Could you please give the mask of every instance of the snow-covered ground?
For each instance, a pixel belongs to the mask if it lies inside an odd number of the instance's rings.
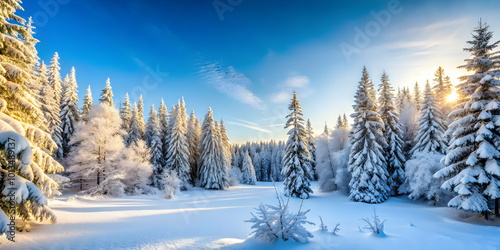
[[[347,196],[337,193],[322,193],[316,189],[310,199],[304,201],[303,208],[312,210],[308,213],[308,220],[315,222],[316,226],[306,226],[315,236],[306,244],[291,242],[264,243],[249,236],[251,224],[243,221],[251,218],[250,214],[259,203],[276,204],[275,194],[272,184],[259,182],[256,186],[237,186],[224,191],[212,191],[197,189],[179,194],[177,198],[172,200],[161,199],[156,196],[141,196],[117,198],[106,197],[96,198],[68,193],[49,202],[58,217],[58,223],[42,225],[34,223],[31,232],[23,232],[16,234],[15,243],[8,242],[4,237],[0,241],[0,248],[7,249],[164,249],[234,248],[259,249],[281,248],[286,249],[448,249],[500,249],[500,222],[486,222],[480,218],[468,215],[450,208],[429,206],[403,198],[392,198],[381,204],[373,205],[349,201]],[[374,208],[381,219],[385,219],[385,237],[374,236],[364,229],[365,223],[359,219],[373,216]],[[337,235],[317,230],[319,223],[319,215],[331,230],[339,222],[341,231]],[[300,206],[300,199],[292,199],[291,203],[294,210]]]

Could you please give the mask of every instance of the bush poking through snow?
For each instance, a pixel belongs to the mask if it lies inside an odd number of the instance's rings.
[[[340,230],[339,226],[341,225],[338,223],[337,223],[335,227],[332,231],[333,234],[337,235],[337,234]]]
[[[369,218],[363,219],[361,219],[367,223],[367,224],[368,225],[363,228],[372,231],[373,234],[380,235],[384,235],[384,230],[383,232],[384,226],[384,224],[385,220],[381,221],[380,220],[376,213],[375,209],[374,211],[373,220],[372,222]]]
[[[166,171],[163,178],[164,186],[164,193],[162,197],[163,198],[169,199],[173,198],[179,189],[180,180],[175,172],[171,171]]]
[[[315,225],[315,224],[306,220],[307,219],[306,214],[311,210],[301,211],[303,200],[297,214],[291,214],[289,211],[289,197],[285,203],[282,197],[278,193],[275,186],[276,195],[278,202],[278,206],[274,206],[261,203],[258,208],[254,208],[257,210],[257,216],[251,213],[253,218],[244,222],[254,223],[251,228],[255,230],[251,234],[253,234],[255,238],[259,238],[267,241],[274,242],[280,238],[286,241],[290,239],[300,243],[304,243],[308,241],[308,238],[312,238],[313,234],[306,230],[303,226],[303,224],[308,224]]]
[[[319,216],[321,224],[320,225],[319,229],[322,231],[328,232],[328,228],[324,223],[321,216]]]

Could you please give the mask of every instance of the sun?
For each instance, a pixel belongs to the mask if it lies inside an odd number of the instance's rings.
[[[456,102],[458,98],[458,94],[455,92],[451,93],[451,94],[447,96],[446,100],[448,103],[452,103]]]

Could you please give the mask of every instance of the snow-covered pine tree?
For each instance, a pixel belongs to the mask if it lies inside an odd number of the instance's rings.
[[[69,142],[74,132],[76,124],[80,121],[78,105],[77,85],[75,73],[75,69],[76,68],[72,67],[67,86],[65,87],[61,101],[60,117],[61,119],[61,130],[63,157],[67,157],[70,150]]]
[[[78,123],[73,137],[69,143],[75,146],[68,159],[70,176],[72,180],[80,182],[80,188],[86,190],[92,194],[103,194],[120,195],[124,193],[124,186],[122,182],[123,174],[119,169],[120,153],[124,147],[122,135],[125,133],[121,128],[119,113],[117,109],[105,102],[94,106],[89,113],[89,119],[87,123]]]
[[[120,112],[120,116],[122,120],[122,129],[125,131],[129,131],[132,119],[132,107],[129,100],[129,96],[128,93],[126,93],[124,101],[121,106]]]
[[[61,121],[59,116],[60,114],[60,107],[62,95],[62,82],[60,74],[59,57],[57,52],[55,52],[48,70],[48,79],[49,83],[53,90],[54,96],[54,101],[52,102],[53,106],[51,107],[52,111],[58,118],[52,120],[52,124],[50,124],[51,137],[53,138],[59,148],[55,150],[54,155],[58,158],[62,158],[62,132],[60,127]]]
[[[443,193],[440,187],[443,182],[442,178],[437,179],[432,177],[435,173],[443,167],[441,161],[446,153],[446,143],[443,137],[444,131],[444,126],[442,120],[442,115],[438,107],[437,99],[433,95],[431,87],[428,82],[425,87],[424,100],[422,104],[421,116],[419,120],[419,131],[416,138],[417,142],[416,146],[411,150],[412,158],[406,163],[405,170],[405,180],[399,191],[403,193],[408,193],[410,198],[415,199],[423,198],[429,200],[440,201],[443,197]]]
[[[241,183],[244,184],[251,185],[255,185],[257,180],[256,181],[255,171],[250,157],[247,150],[243,155],[242,170]]]
[[[383,135],[383,123],[377,111],[376,99],[373,98],[373,85],[371,81],[367,69],[363,68],[362,79],[361,77],[355,97],[354,114],[351,116],[354,120],[353,127],[350,139],[351,147],[351,151],[349,157],[349,165],[348,170],[352,173],[352,178],[349,184],[350,188],[350,198],[355,201],[359,201],[369,203],[379,203],[385,201],[388,197],[390,189],[387,183],[388,172],[387,171],[387,164],[385,160],[383,150],[388,147]]]
[[[151,182],[152,186],[162,189],[164,188],[162,174],[163,176],[163,153],[162,146],[163,144],[161,139],[162,135],[161,127],[158,119],[154,120],[150,120],[148,123],[148,126],[152,126],[153,133],[150,141],[151,161],[153,168],[153,172],[151,176]]]
[[[198,178],[199,186],[203,187],[206,189],[224,189],[229,187],[228,173],[224,156],[223,148],[220,142],[219,132],[216,128],[211,107],[209,109],[202,125],[199,148],[200,154],[200,160],[198,170]]]
[[[498,45],[500,41],[490,43],[492,32],[488,30],[488,25],[480,21],[478,27],[473,30],[473,39],[467,42],[471,47],[463,49],[471,53],[471,58],[465,60],[466,65],[460,66],[473,74],[460,77],[462,83],[458,86],[461,96],[465,96],[468,100],[462,109],[455,110],[452,115],[454,119],[449,128],[452,132],[452,138],[445,160],[446,167],[436,173],[434,177],[443,177],[447,180],[443,183],[442,188],[458,193],[448,204],[449,206],[465,210],[483,213],[487,220],[490,215],[490,201],[500,198],[500,153],[498,149],[500,145],[500,127],[498,122],[500,118],[500,105],[498,97],[500,93],[498,76],[500,75],[499,67],[499,56],[493,51]]]
[[[332,162],[332,153],[329,147],[330,137],[330,133],[327,125],[325,121],[324,132],[316,139],[317,151],[317,163],[318,183],[320,190],[324,192],[330,192],[336,189],[335,180],[335,168]],[[342,127],[343,123],[342,117],[339,114],[338,120],[336,126],[337,129]]]
[[[31,90],[32,94],[37,100],[38,102],[42,102],[42,99],[40,95],[41,88],[42,86],[39,80],[40,74],[39,66],[40,68],[38,53],[36,48],[36,44],[40,41],[33,37],[34,33],[35,35],[32,17],[29,17],[28,21],[26,25],[26,35],[24,38],[24,44],[26,48],[26,58],[28,62],[28,66],[31,70],[29,72],[31,76],[31,80],[27,82],[27,87]]]
[[[110,83],[110,79],[108,78],[106,82],[106,84],[105,88],[101,91],[101,95],[99,100],[101,104],[102,103],[105,103],[113,108],[115,105],[113,101],[113,94],[112,89]]]
[[[170,133],[169,138],[165,165],[165,169],[169,171],[174,171],[177,175],[180,181],[180,187],[181,191],[185,191],[190,187],[191,179],[190,167],[188,158],[189,156],[188,143],[186,135],[187,133],[187,121],[185,115],[185,109],[181,102],[176,105],[174,116],[171,116],[169,122],[169,129]]]
[[[394,195],[398,194],[397,190],[404,180],[404,169],[405,157],[403,153],[403,142],[401,136],[402,133],[397,111],[395,107],[394,100],[393,90],[389,82],[388,75],[384,72],[381,78],[381,84],[379,88],[379,113],[384,125],[383,134],[388,146],[384,151],[385,162],[387,163],[388,180],[387,180],[389,188],[391,189]],[[419,92],[418,85],[415,85],[416,92]],[[418,100],[420,97],[415,94],[415,100]]]
[[[139,96],[138,105],[138,114],[137,118],[139,127],[141,132],[141,138],[143,138],[145,131],[146,126],[144,120],[144,106],[142,94]]]
[[[337,119],[337,124],[336,122],[335,129],[336,129],[340,128],[344,126],[344,122],[341,115],[339,115]],[[325,124],[325,131],[329,130],[328,129],[326,123]]]
[[[82,121],[87,122],[88,122],[88,115],[93,105],[93,100],[90,85],[89,85],[83,101],[83,108],[82,106],[80,117]]]
[[[285,178],[284,183],[284,195],[290,197],[297,197],[303,199],[307,199],[313,191],[310,187],[310,183],[313,179],[313,172],[311,164],[311,157],[307,147],[306,132],[303,123],[304,121],[301,107],[295,91],[294,92],[288,109],[292,112],[285,118],[289,118],[284,129],[291,128],[288,132],[288,140],[285,147],[285,155],[283,159],[283,165],[282,174]]]
[[[434,74],[435,78],[432,80],[436,83],[433,87],[434,92],[437,99],[437,103],[439,107],[444,107],[442,106],[446,105],[446,100],[448,96],[452,93],[452,87],[451,83],[445,73],[443,68],[440,65],[437,70],[436,70]]]
[[[192,182],[194,183],[196,179],[197,173],[197,167],[199,160],[200,155],[198,148],[200,135],[201,131],[201,127],[193,111],[192,110],[188,122],[187,131],[187,135],[189,155],[190,170]]]
[[[168,126],[168,110],[163,100],[164,99],[161,99],[161,103],[159,107],[158,116],[159,122],[160,124],[160,128],[163,134],[165,132]],[[165,134],[161,135],[164,136],[164,135]]]
[[[126,142],[127,147],[134,143],[135,143],[142,138],[139,125],[138,116],[138,108],[136,103],[133,104],[132,118],[130,128],[126,137],[125,143]]]
[[[421,109],[422,98],[422,94],[418,82],[415,82],[413,94],[413,102],[414,102],[416,106],[418,111],[422,110]]]
[[[224,155],[227,161],[229,162],[228,167],[230,167],[231,157],[231,148],[230,141],[227,135],[226,131],[226,127],[225,127],[222,119],[221,118],[220,127],[220,131],[223,149],[224,149]]]
[[[30,53],[20,38],[26,38],[26,28],[23,24],[24,20],[15,14],[17,9],[22,9],[19,0],[11,0],[0,3],[0,46],[1,50],[0,67],[0,151],[9,150],[9,144],[15,140],[13,151],[16,158],[13,178],[15,190],[7,190],[12,187],[8,174],[7,154],[0,153],[0,200],[7,201],[7,194],[11,192],[15,193],[16,209],[12,214],[5,201],[0,210],[0,234],[7,233],[7,237],[11,237],[8,226],[11,217],[19,218],[27,222],[34,219],[38,220],[47,219],[56,222],[56,218],[48,206],[45,197],[61,193],[57,190],[59,185],[53,180],[62,176],[48,175],[64,171],[63,167],[52,158],[51,154],[58,146],[47,131],[47,122],[40,108],[40,103],[33,97],[32,92],[27,86],[30,76],[31,69],[29,65],[28,53]],[[23,227],[29,230],[29,222]]]
[[[306,139],[308,150],[310,154],[311,158],[311,165],[313,172],[313,176],[314,180],[318,180],[318,174],[316,168],[316,145],[315,141],[314,132],[310,121],[308,118],[306,125]]]
[[[144,138],[145,141],[147,146],[150,147],[155,133],[156,127],[158,124],[158,118],[154,105],[152,105],[150,111],[147,124],[146,126]]]
[[[45,131],[52,133],[50,135],[55,135],[59,137],[54,141],[61,140],[60,130],[59,123],[60,125],[59,109],[58,105],[56,110],[55,92],[53,88],[48,80],[46,64],[42,61],[40,66],[39,81],[42,86],[40,91],[40,95],[42,98],[41,109],[47,122],[47,126],[49,129]]]

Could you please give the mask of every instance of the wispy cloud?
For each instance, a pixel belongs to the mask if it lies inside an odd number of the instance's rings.
[[[248,121],[241,119],[233,119],[240,122],[246,123],[250,125],[257,126],[259,126],[257,123]]]
[[[310,84],[310,80],[308,76],[303,75],[295,73],[290,73],[289,77],[284,81],[282,83],[280,86],[281,90],[276,93],[272,96],[272,101],[276,103],[282,103],[290,101],[290,100],[292,96],[292,92],[297,89],[306,87]]]
[[[275,124],[267,125],[270,127],[276,127],[285,126],[284,122],[283,124]]]
[[[199,66],[199,72],[203,79],[205,80],[219,91],[239,101],[261,109],[265,109],[265,106],[261,99],[249,90],[252,81],[243,74],[239,72],[231,66],[225,68],[220,62],[208,62]]]
[[[228,121],[227,124],[235,125],[244,127],[258,131],[269,133],[271,133],[273,132],[260,127],[259,125],[253,125],[242,123],[232,121]]]

